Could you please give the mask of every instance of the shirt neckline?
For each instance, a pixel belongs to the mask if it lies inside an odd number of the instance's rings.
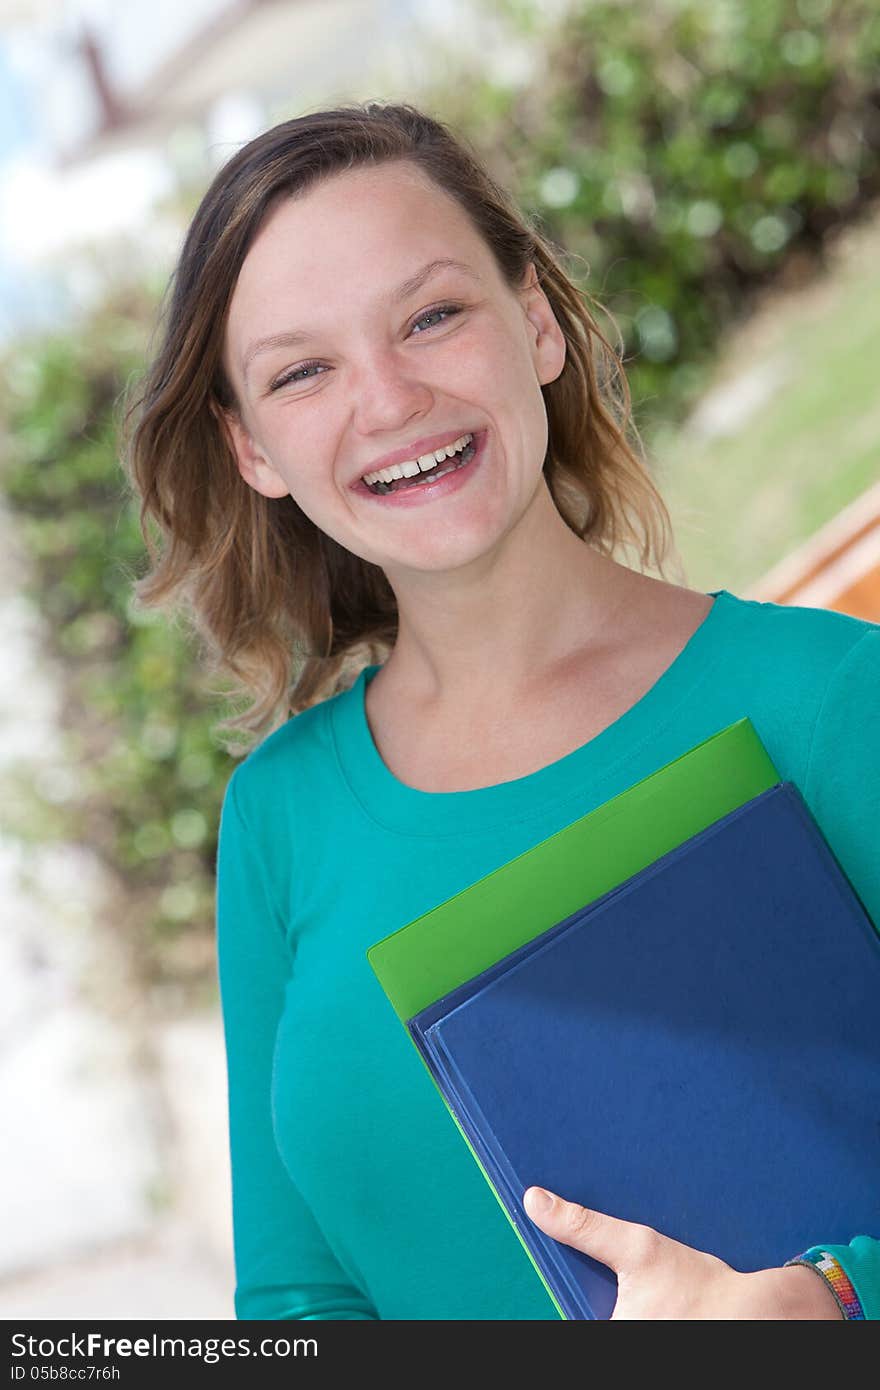
[[[458,791],[431,792],[408,785],[397,778],[383,760],[370,729],[365,706],[366,687],[381,665],[365,665],[350,689],[326,703],[335,751],[343,778],[367,815],[383,828],[416,838],[488,832],[502,823],[532,818],[606,773],[656,733],[660,713],[665,718],[707,670],[706,657],[737,600],[725,589],[707,592],[715,600],[699,627],[650,688],[624,713],[581,746],[525,776],[484,787]]]

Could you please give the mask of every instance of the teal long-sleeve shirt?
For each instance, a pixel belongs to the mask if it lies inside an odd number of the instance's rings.
[[[588,743],[528,776],[468,792],[428,793],[399,782],[383,762],[366,721],[363,691],[378,667],[366,666],[350,689],[299,714],[263,740],[233,771],[221,811],[217,867],[217,940],[219,983],[227,1053],[237,1318],[251,1319],[555,1319],[560,1315],[462,1139],[366,961],[366,948],[739,718],[748,715],[782,778],[795,782],[875,924],[880,915],[880,626],[828,611],[747,601],[721,589],[703,622],[671,665],[638,702]],[[880,1317],[880,1229],[853,1233],[851,1244],[830,1247],[853,1282],[868,1318]]]

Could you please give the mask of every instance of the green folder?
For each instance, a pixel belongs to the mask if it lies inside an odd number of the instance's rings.
[[[708,826],[781,780],[749,719],[744,717],[698,744],[668,764],[370,947],[366,957],[403,1025],[417,1013],[650,864]],[[517,1228],[441,1088],[436,1089],[561,1319],[566,1315]],[[405,1030],[433,1085],[437,1084],[410,1033]]]
[[[744,717],[700,743],[665,766],[370,947],[366,957],[392,1005],[403,1022],[593,900],[613,888],[734,809],[781,780],[749,719]]]

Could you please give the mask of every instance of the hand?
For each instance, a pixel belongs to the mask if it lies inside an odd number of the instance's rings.
[[[523,1199],[527,1215],[545,1234],[586,1254],[612,1269],[618,1277],[618,1297],[611,1319],[692,1320],[776,1320],[844,1318],[822,1275],[800,1265],[741,1274],[716,1257],[689,1247],[647,1227],[584,1208],[535,1186],[528,1188]]]

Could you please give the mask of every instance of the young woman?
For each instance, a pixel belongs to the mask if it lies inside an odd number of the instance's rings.
[[[301,116],[252,140],[218,173],[195,215],[180,256],[163,339],[146,381],[129,463],[145,511],[167,540],[139,594],[144,603],[182,598],[218,661],[252,697],[250,707],[227,724],[258,738],[229,780],[221,814],[217,904],[219,972],[227,1048],[238,1318],[544,1319],[558,1313],[451,1121],[364,958],[368,946],[747,713],[781,775],[796,782],[874,920],[880,919],[877,825],[880,821],[880,627],[830,612],[757,603],[660,579],[670,551],[668,517],[641,455],[619,360],[552,248],[447,128],[411,107],[370,103]],[[880,1307],[880,1242],[856,1231],[849,1246],[811,1249],[798,1264],[742,1274],[657,1232],[530,1191],[526,1207],[534,1222],[619,1272],[618,1318],[822,1318],[876,1316]]]

